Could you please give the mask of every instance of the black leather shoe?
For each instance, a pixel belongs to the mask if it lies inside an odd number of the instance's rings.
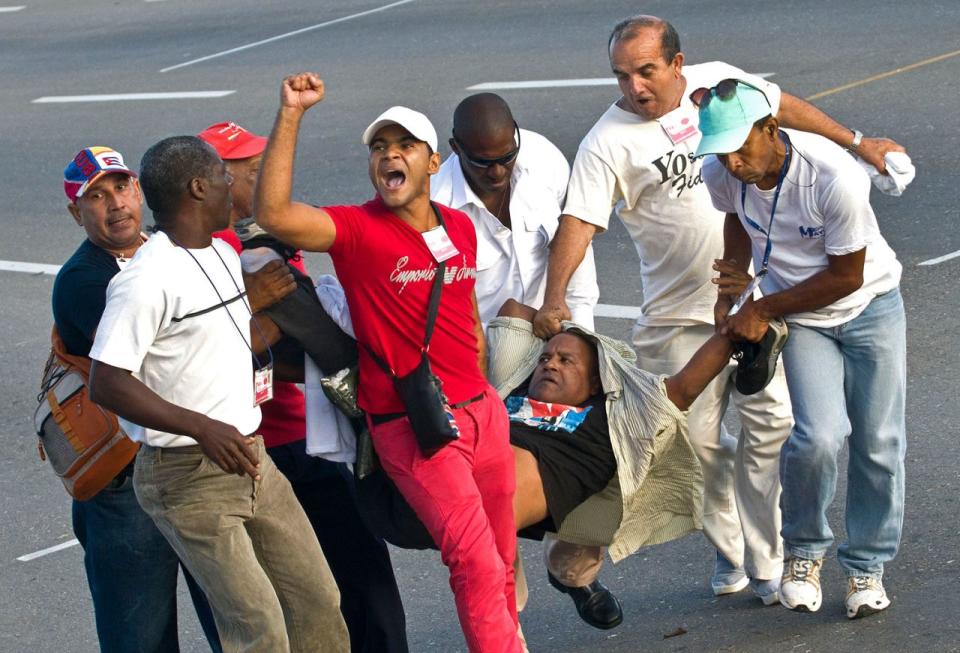
[[[779,356],[788,338],[788,327],[782,319],[777,318],[770,321],[768,329],[761,340],[757,343],[735,343],[733,356],[738,362],[738,368],[735,374],[735,386],[741,395],[751,395],[759,392],[765,388],[773,378]]]
[[[619,625],[623,620],[622,608],[617,598],[597,579],[587,586],[579,587],[568,587],[560,583],[553,575],[548,572],[548,580],[553,587],[571,597],[581,618],[590,625],[599,629],[611,629]]]

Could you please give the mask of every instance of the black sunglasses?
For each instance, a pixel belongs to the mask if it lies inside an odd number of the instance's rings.
[[[520,132],[517,123],[514,121],[516,148],[507,154],[501,157],[489,159],[485,158],[480,158],[472,156],[457,137],[454,131],[453,138],[460,150],[460,157],[472,166],[483,169],[491,167],[495,165],[507,166],[514,162],[518,155],[520,150]]]
[[[772,106],[765,92],[756,86],[744,81],[732,78],[728,78],[720,81],[715,87],[710,88],[702,87],[693,91],[689,96],[694,105],[701,109],[706,108],[715,96],[724,101],[731,99],[736,93],[738,85],[742,85],[755,90],[761,93],[767,102],[768,106]]]

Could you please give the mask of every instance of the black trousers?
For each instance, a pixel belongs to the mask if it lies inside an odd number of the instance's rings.
[[[352,476],[346,466],[307,455],[305,439],[296,442],[269,448],[268,452],[276,465],[288,478],[314,529],[341,594],[341,610],[349,631],[352,651],[356,653],[408,653],[405,626],[405,617],[388,550],[385,544],[367,529],[359,515]]]

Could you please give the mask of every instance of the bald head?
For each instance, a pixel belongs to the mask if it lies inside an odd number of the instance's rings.
[[[658,17],[649,15],[635,15],[619,22],[612,30],[608,42],[608,52],[612,50],[615,43],[622,41],[628,41],[639,35],[643,30],[655,29],[660,35],[661,54],[665,62],[670,63],[681,50],[679,36],[672,24]]]
[[[511,110],[501,96],[491,93],[481,93],[467,97],[455,109],[453,121],[453,129],[456,136],[460,141],[468,144],[478,139],[483,138],[506,131],[512,136],[514,128],[514,120]]]

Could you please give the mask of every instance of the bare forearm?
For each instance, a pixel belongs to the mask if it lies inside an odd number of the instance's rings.
[[[290,211],[294,164],[298,134],[303,114],[302,110],[282,106],[278,111],[268,144],[265,150],[255,193],[255,213],[258,225],[285,242],[297,246],[284,238],[284,230],[283,217]]]
[[[847,148],[853,143],[854,135],[852,130],[843,126],[818,108],[802,99],[787,93],[782,93],[780,107],[777,117],[783,127],[815,133],[829,139],[842,147]]]
[[[129,421],[149,429],[186,436],[197,439],[209,418],[203,415],[168,402],[155,393],[125,370],[102,364],[94,360],[91,369],[89,388],[92,401]]]
[[[550,246],[545,294],[544,305],[564,303],[569,281],[582,261],[587,248],[596,232],[596,227],[573,216],[563,215],[560,220],[559,228]]]
[[[762,297],[754,302],[757,315],[766,320],[786,315],[817,310],[827,306],[855,292],[863,283],[862,272],[846,274],[834,271],[828,268],[818,273],[801,283],[787,290]]]
[[[724,238],[724,260],[732,263],[742,271],[747,271],[751,260],[751,241],[736,213],[728,213],[725,218],[723,234]]]
[[[680,372],[664,381],[668,397],[680,410],[687,410],[693,402],[712,380],[726,367],[733,352],[730,339],[715,333],[708,341],[701,346]]]
[[[278,342],[283,335],[280,329],[273,320],[264,314],[256,313],[251,318],[250,323],[250,327],[252,347],[254,354],[259,355],[265,353],[268,347]]]

